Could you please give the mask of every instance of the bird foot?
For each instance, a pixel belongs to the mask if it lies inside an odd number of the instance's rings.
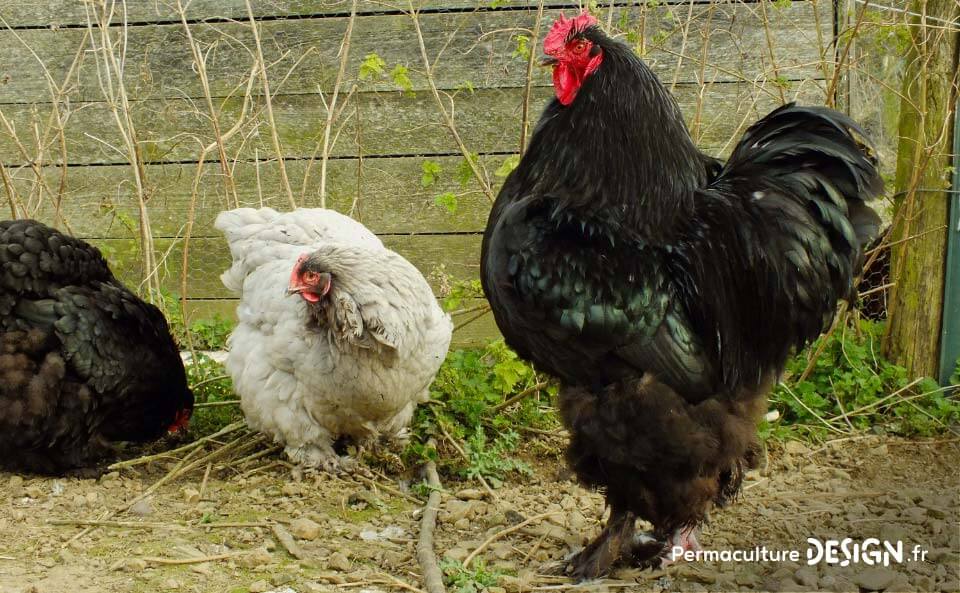
[[[339,456],[333,451],[328,452],[316,446],[307,445],[302,447],[285,447],[285,454],[296,464],[306,469],[311,470],[321,471],[331,475],[358,474],[367,477],[372,477],[371,471],[351,456]]]
[[[637,565],[645,568],[664,569],[682,560],[685,553],[703,551],[698,539],[699,528],[693,527],[688,527],[676,530],[665,542],[659,541],[651,535],[646,533],[638,535],[634,543],[634,558]],[[641,542],[640,538],[645,538],[646,542]]]

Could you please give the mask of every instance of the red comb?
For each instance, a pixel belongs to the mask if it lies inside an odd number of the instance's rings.
[[[549,55],[557,53],[565,44],[568,40],[571,34],[582,31],[598,23],[597,19],[584,10],[578,16],[568,19],[561,13],[560,17],[555,21],[549,32],[544,39],[544,52]]]

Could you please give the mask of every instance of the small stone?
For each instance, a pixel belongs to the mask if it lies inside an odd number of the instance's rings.
[[[913,522],[922,522],[926,517],[928,512],[924,508],[915,506],[904,509],[901,513],[901,517]]]
[[[350,561],[346,555],[340,552],[336,552],[330,556],[328,560],[328,566],[329,568],[343,572],[349,571],[352,566]]]
[[[451,560],[459,562],[466,558],[470,551],[460,547],[455,547],[444,552],[444,557],[448,558]]]
[[[255,567],[266,565],[271,563],[273,559],[269,551],[262,547],[261,547],[240,556],[238,560],[241,565],[248,568],[257,568]]]
[[[190,570],[195,573],[201,575],[208,576],[212,574],[210,563],[205,562],[203,563],[191,565]]]
[[[582,513],[578,510],[573,510],[570,514],[567,521],[567,525],[571,531],[578,532],[582,532],[586,526],[586,519]]]
[[[120,475],[118,471],[113,471],[100,476],[99,481],[101,484],[110,482],[115,481],[119,479]]]
[[[108,567],[108,571],[119,571],[124,569],[127,563],[124,559],[120,559],[115,561]]]
[[[248,586],[248,590],[252,593],[265,593],[270,590],[271,586],[266,580],[258,580],[253,582]]]
[[[847,471],[837,468],[830,468],[829,473],[832,478],[836,478],[849,481],[851,479],[851,475]]]
[[[794,440],[786,441],[785,448],[786,453],[793,455],[804,455],[810,453],[810,449],[802,443]]]
[[[23,486],[24,482],[23,478],[18,475],[11,475],[8,481],[8,486],[11,488],[19,488]]]
[[[960,555],[949,548],[938,548],[929,551],[928,556],[931,562],[941,564],[947,564],[955,566],[960,562]]]
[[[455,494],[456,498],[463,500],[479,500],[483,499],[486,495],[486,493],[478,489],[469,488],[460,490]]]
[[[805,567],[798,570],[794,573],[794,579],[801,585],[812,587],[817,587],[819,579],[816,570],[810,567]]]
[[[144,499],[135,503],[129,510],[130,513],[139,516],[147,516],[152,514],[153,512],[152,506],[149,499]]]
[[[791,592],[804,591],[808,589],[799,584],[791,578],[786,578],[779,581],[779,584],[777,590],[783,592]]]
[[[134,558],[126,561],[125,565],[125,569],[129,572],[133,572],[138,573],[146,569],[148,565],[146,561],[140,558]]]
[[[848,578],[842,575],[835,576],[829,589],[835,593],[849,593],[853,591],[859,591],[858,586]],[[822,586],[826,588],[826,584]]]
[[[946,593],[948,592],[955,593],[960,590],[960,581],[954,579],[950,579],[952,580],[947,580],[939,584],[938,587],[939,591]]]
[[[449,500],[444,504],[445,514],[445,522],[454,523],[459,520],[465,518],[469,519],[473,515],[474,507],[474,501]]]
[[[282,494],[286,496],[296,496],[300,494],[300,487],[297,483],[288,482],[283,485],[281,490]]]
[[[163,581],[163,588],[171,590],[176,590],[180,588],[180,582],[175,579],[171,578]]]
[[[871,567],[863,570],[854,577],[854,582],[867,591],[882,591],[889,587],[896,576],[895,572],[889,569],[882,567]]]
[[[932,507],[927,509],[927,515],[936,519],[945,519],[947,515],[947,511],[941,508]]]
[[[506,588],[498,586],[489,586],[486,590],[490,593],[507,593],[507,592]]]
[[[513,546],[508,543],[500,542],[490,546],[489,552],[498,560],[506,560],[515,554]]]
[[[37,485],[32,485],[25,488],[25,494],[30,498],[35,499],[39,499],[43,494],[43,490]]]
[[[470,527],[470,520],[466,518],[462,518],[454,522],[454,527],[459,530],[468,530]]]
[[[308,518],[301,517],[291,522],[289,526],[290,533],[296,537],[306,540],[312,541],[318,538],[320,534],[320,525]]]
[[[200,495],[199,491],[191,487],[185,487],[181,489],[181,495],[185,502],[189,504],[197,504],[200,500]]]
[[[296,576],[290,573],[281,573],[274,575],[270,578],[270,582],[272,586],[276,587],[280,587],[296,580]]]

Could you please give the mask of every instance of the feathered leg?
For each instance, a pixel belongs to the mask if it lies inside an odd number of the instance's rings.
[[[611,507],[611,515],[606,525],[597,538],[571,559],[568,569],[572,577],[579,581],[595,579],[607,575],[616,563],[627,553],[631,550],[634,537],[636,517],[634,513]]]

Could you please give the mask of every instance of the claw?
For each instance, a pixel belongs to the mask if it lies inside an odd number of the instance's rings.
[[[697,552],[703,549],[697,538],[699,531],[698,527],[685,527],[687,528],[677,529],[668,539],[660,556],[660,568],[665,568],[677,562],[684,552],[691,551]]]

